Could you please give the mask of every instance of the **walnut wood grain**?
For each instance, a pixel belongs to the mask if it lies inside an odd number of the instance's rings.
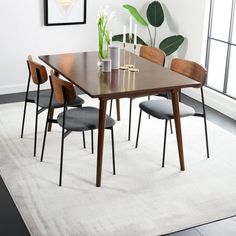
[[[140,49],[140,57],[142,57],[154,63],[158,64],[162,66],[164,66],[165,62],[166,54],[161,49],[148,46],[142,46]]]
[[[199,64],[195,62],[187,60],[176,58],[172,60],[170,68],[171,70],[183,75],[196,81],[200,82],[200,83],[199,87],[203,86],[206,83],[207,73],[206,69]]]
[[[179,104],[178,95],[178,91],[174,90],[171,91],[172,98],[172,102],[174,117],[175,122],[176,134],[178,149],[179,154],[180,170],[183,171],[185,170],[184,157],[183,147],[182,136],[181,126],[180,117]]]
[[[59,104],[64,105],[65,101],[69,102],[67,103],[73,102],[76,98],[76,92],[74,86],[69,82],[65,80],[59,79],[58,76],[55,75],[54,71],[51,70],[51,75],[50,75],[53,87],[54,94],[55,98]]]
[[[127,64],[128,61],[123,61],[124,58],[129,59],[131,63],[140,71],[136,73],[123,70],[114,70],[110,73],[104,73],[97,67],[98,53],[96,52],[68,53],[69,54],[48,55],[40,56],[39,58],[52,68],[59,74],[63,76],[87,94],[93,98],[99,98],[100,103],[98,138],[97,161],[96,187],[101,186],[102,166],[103,155],[105,116],[107,101],[109,99],[117,99],[125,97],[135,97],[156,94],[160,92],[164,92],[171,91],[172,95],[173,108],[175,116],[176,130],[178,145],[181,170],[184,170],[184,157],[182,140],[181,127],[179,116],[178,91],[182,88],[193,87],[197,87],[201,86],[201,83],[168,69],[133,54],[125,51],[121,51],[121,64]]]
[[[102,98],[100,98],[99,113],[99,119],[98,136],[97,154],[97,172],[96,183],[96,187],[100,187],[101,185],[102,168],[103,154],[104,138],[105,120],[106,112],[107,100]]]
[[[101,72],[97,66],[97,52],[85,52],[81,53],[77,53],[41,56],[39,58],[78,87],[87,94],[94,98],[105,97],[109,99],[114,98],[130,97],[134,96],[135,97],[156,94],[163,91],[169,91],[172,89],[178,89],[188,87],[197,87],[199,83],[191,80],[188,78],[156,64],[152,63],[145,59],[130,53],[131,61],[139,70],[139,72],[132,72],[120,70],[116,70],[116,72],[107,73]],[[124,64],[123,55],[124,51],[121,51],[121,64]],[[127,54],[125,58],[129,57],[128,52],[124,52]]]
[[[48,80],[48,77],[47,72],[45,66],[42,65],[32,60],[32,56],[30,54],[28,57],[28,62],[32,79],[35,84],[42,84]]]

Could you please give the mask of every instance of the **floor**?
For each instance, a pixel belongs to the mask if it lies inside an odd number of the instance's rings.
[[[0,175],[0,210],[0,235],[8,236],[15,236],[13,235],[22,236],[26,236],[30,235],[9,193]],[[170,234],[167,236],[232,236],[236,236],[236,217],[231,217],[226,219],[225,219],[192,228]],[[207,119],[215,123],[220,126],[224,126],[225,129],[232,133],[236,135],[236,121],[231,119],[216,111],[210,108],[207,108]],[[0,95],[0,104],[7,103],[15,102],[24,100],[24,93],[19,93],[15,94],[5,95]],[[182,96],[182,101],[193,106],[198,111],[201,107],[197,102],[185,96]]]
[[[30,234],[25,224],[12,199],[0,175],[0,227],[0,235],[5,236],[29,236]]]

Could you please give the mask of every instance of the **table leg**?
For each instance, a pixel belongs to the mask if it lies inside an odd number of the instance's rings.
[[[116,99],[116,105],[117,117],[117,121],[120,121],[120,99]]]
[[[172,96],[172,102],[174,117],[176,130],[176,134],[178,147],[179,158],[180,166],[180,170],[183,171],[185,170],[184,159],[183,145],[182,138],[181,124],[180,119],[179,102],[178,96],[178,92],[176,90],[172,90],[171,92]]]
[[[99,119],[98,134],[98,138],[97,155],[97,170],[96,183],[96,187],[100,187],[101,185],[102,166],[103,156],[104,137],[105,122],[106,112],[107,100],[105,99],[100,98],[99,109]]]
[[[49,114],[49,118],[52,119],[53,119],[54,109],[55,108],[51,108]],[[52,128],[52,123],[49,123],[48,128],[48,132],[50,132]]]

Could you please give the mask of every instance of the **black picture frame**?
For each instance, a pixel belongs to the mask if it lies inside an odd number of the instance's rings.
[[[72,25],[79,24],[86,24],[86,8],[87,0],[44,0],[44,25],[47,26]],[[78,16],[75,14],[78,13]]]

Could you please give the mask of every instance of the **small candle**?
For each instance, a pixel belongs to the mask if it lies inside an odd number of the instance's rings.
[[[135,24],[134,29],[134,45],[138,44],[137,43],[137,24]]]
[[[130,16],[129,29],[129,37],[132,37],[132,16]]]
[[[126,26],[123,26],[123,42],[125,45],[126,41]]]

